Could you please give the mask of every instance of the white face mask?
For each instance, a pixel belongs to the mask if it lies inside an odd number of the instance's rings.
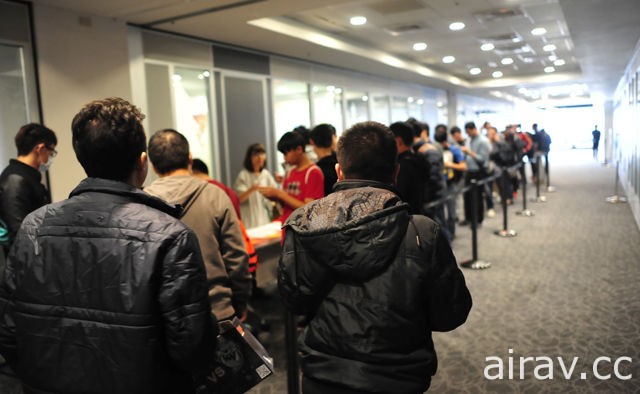
[[[54,160],[54,156],[50,155],[48,161],[45,163],[41,163],[39,166],[39,171],[44,172],[48,171],[50,168]]]

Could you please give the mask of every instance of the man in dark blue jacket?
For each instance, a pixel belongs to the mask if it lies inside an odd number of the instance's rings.
[[[77,158],[88,176],[71,193],[69,199],[42,207],[26,217],[10,250],[5,278],[0,287],[0,351],[20,378],[25,393],[194,393],[193,376],[202,377],[214,350],[215,332],[209,306],[203,262],[195,234],[176,218],[180,210],[140,190],[147,174],[146,137],[141,123],[144,116],[138,109],[122,99],[113,98],[89,103],[74,118],[72,124],[72,143]]]
[[[302,386],[304,394],[327,393],[421,393],[428,389],[432,375],[436,372],[437,360],[431,335],[433,331],[450,331],[465,322],[472,304],[470,295],[452,252],[438,225],[426,216],[409,214],[408,205],[400,200],[392,185],[397,171],[397,154],[394,136],[388,128],[376,122],[363,122],[355,125],[344,133],[338,144],[338,181],[332,194],[297,209],[285,223],[285,235],[278,273],[278,283],[285,305],[295,313],[306,315],[310,321],[301,337]]]

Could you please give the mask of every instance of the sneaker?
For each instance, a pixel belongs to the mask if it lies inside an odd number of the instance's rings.
[[[487,216],[488,218],[492,218],[496,216],[496,213],[494,209],[489,209],[487,212]]]

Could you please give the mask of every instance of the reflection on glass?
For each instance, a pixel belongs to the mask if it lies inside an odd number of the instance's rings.
[[[308,89],[308,85],[304,82],[290,81],[274,79],[273,84],[275,132],[277,142],[283,134],[301,125],[306,127],[310,127],[310,117]]]
[[[391,123],[389,118],[390,114],[390,109],[389,96],[385,95],[372,95],[372,113],[371,120],[387,125]]]
[[[391,122],[401,121],[405,121],[409,118],[409,114],[407,104],[407,98],[395,96],[392,98],[391,109],[392,118]]]
[[[194,158],[200,158],[209,166],[211,173],[215,173],[212,164],[211,125],[209,108],[210,72],[205,70],[175,67],[171,76],[175,119],[177,130],[186,137],[189,142],[191,152]]]
[[[330,85],[326,86],[322,85],[314,85],[312,89],[314,105],[314,120],[315,124],[327,123],[333,125],[340,135],[343,128],[342,105],[343,90],[341,88]]]
[[[15,155],[15,150],[14,137],[19,128],[30,121],[27,104],[25,81],[25,73],[22,60],[22,50],[20,47],[0,45],[0,59],[2,59],[2,69],[0,73],[0,112],[0,130],[2,130],[0,149],[0,162],[3,166],[7,164],[9,159]]]
[[[368,104],[369,98],[366,92],[356,92],[348,91],[345,96],[346,102],[346,110],[347,127],[359,122],[367,121],[370,119],[369,114]]]

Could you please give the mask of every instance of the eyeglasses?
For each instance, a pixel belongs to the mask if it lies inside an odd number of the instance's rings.
[[[46,147],[50,152],[51,157],[55,158],[56,157],[58,153],[56,149],[50,147]]]

